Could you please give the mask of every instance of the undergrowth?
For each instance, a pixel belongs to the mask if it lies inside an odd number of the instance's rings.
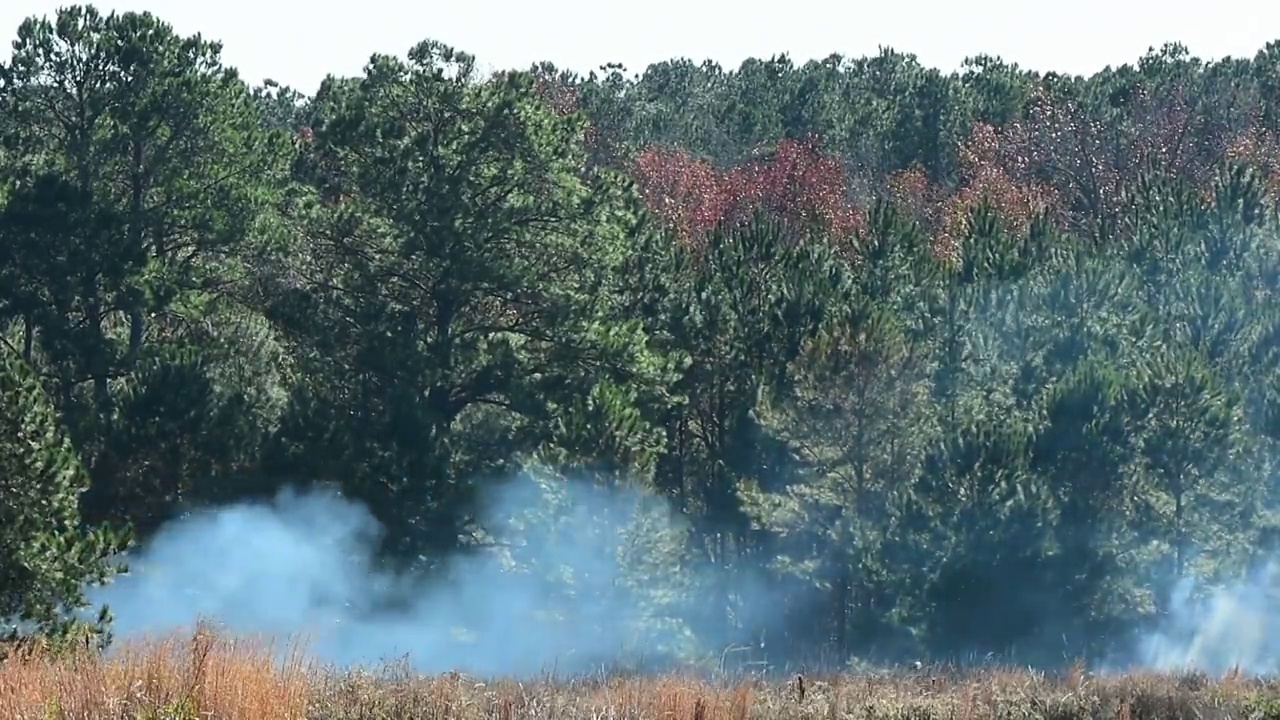
[[[248,720],[446,720],[780,720],[784,718],[932,720],[1011,719],[1207,720],[1237,718],[1280,720],[1280,682],[1231,676],[1139,674],[1096,678],[1078,667],[1059,675],[1012,669],[956,674],[927,669],[895,674],[850,674],[821,677],[708,679],[673,675],[648,678],[604,675],[566,680],[486,680],[455,673],[432,676],[417,675],[401,662],[372,669],[334,669],[309,660],[300,643],[281,646],[263,638],[230,637],[203,627],[192,633],[129,642],[104,653],[85,649],[54,655],[37,649],[12,652],[0,665],[0,720],[136,720],[202,720],[206,718],[242,718]]]

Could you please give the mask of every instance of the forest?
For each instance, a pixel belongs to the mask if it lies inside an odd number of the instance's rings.
[[[662,651],[689,661],[739,643],[770,664],[948,659],[991,654],[1038,666],[1123,656],[1174,612],[1180,588],[1228,586],[1268,566],[1280,549],[1280,42],[1247,57],[1204,61],[1174,42],[1089,77],[1033,72],[986,55],[943,73],[898,50],[797,63],[784,54],[730,68],[678,58],[636,72],[613,64],[583,76],[548,65],[484,74],[464,51],[427,39],[399,57],[374,55],[360,77],[329,77],[316,89],[249,83],[222,61],[217,41],[179,35],[159,17],[75,6],[21,24],[0,74],[0,611],[15,635],[108,642],[112,614],[92,605],[91,589],[125,570],[124,550],[143,547],[168,523],[212,507],[271,500],[286,489],[326,488],[366,507],[379,524],[378,565],[427,582],[453,558],[505,551],[512,571],[536,575],[546,607],[588,607],[610,593],[640,598],[642,631],[678,639]],[[541,494],[514,535],[540,524],[594,537],[627,536],[616,581],[603,588],[522,557],[518,537],[498,538],[483,525],[489,490],[534,474]],[[651,499],[631,524],[566,511],[556,497],[583,485]],[[618,619],[568,614],[577,634]],[[768,587],[764,604],[742,588]]]

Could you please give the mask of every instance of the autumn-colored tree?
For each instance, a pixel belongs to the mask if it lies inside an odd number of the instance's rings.
[[[640,151],[633,164],[633,171],[638,183],[638,187],[648,209],[684,243],[695,243],[725,217],[727,209],[727,195],[722,176],[709,162],[695,157],[682,149],[653,146]]]
[[[730,202],[728,219],[737,223],[746,222],[757,209],[763,209],[786,221],[827,233],[835,241],[846,239],[860,226],[861,214],[849,200],[844,170],[838,158],[823,153],[815,137],[788,139],[779,142],[771,152],[761,153],[754,159],[730,171],[726,177]]]
[[[647,206],[684,242],[698,245],[716,225],[741,226],[761,212],[792,227],[796,238],[822,236],[838,247],[845,245],[860,226],[862,214],[850,200],[844,170],[838,159],[823,152],[815,138],[781,140],[773,149],[759,151],[746,162],[723,171],[681,149],[652,146],[639,153],[632,168]]]
[[[984,205],[992,210],[1005,231],[1016,234],[1025,234],[1037,218],[1058,213],[1059,202],[1056,190],[1031,175],[1025,130],[1017,123],[1011,123],[1003,129],[979,122],[957,152],[961,170],[959,183],[952,187],[931,183],[924,169],[918,165],[891,175],[888,184],[890,197],[930,235],[935,252],[944,257],[954,256],[974,210]]]

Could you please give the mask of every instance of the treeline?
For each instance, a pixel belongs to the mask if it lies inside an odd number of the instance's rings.
[[[698,578],[763,572],[788,600],[770,618],[769,659],[1010,651],[1029,661],[1106,655],[1163,614],[1180,578],[1229,579],[1274,553],[1280,347],[1280,43],[1249,59],[1204,63],[1176,44],[1090,78],[1033,73],[985,56],[948,75],[892,51],[861,59],[747,61],[736,70],[672,60],[633,77],[614,65],[582,78],[547,66],[483,76],[467,54],[426,41],[401,58],[374,56],[361,78],[328,78],[311,97],[271,83],[252,88],[221,62],[216,42],[178,35],[150,14],[104,15],[85,5],[23,23],[0,82],[0,613],[52,634],[72,633],[86,583],[115,571],[114,553],[194,507],[272,496],[285,485],[330,484],[366,504],[386,527],[385,561],[428,573],[440,560],[484,541],[476,525],[484,487],[533,464],[561,477],[636,484],[670,499],[690,521],[684,536],[662,538],[629,570],[647,586],[698,599],[694,630],[751,640],[763,627],[729,580],[691,591]]]

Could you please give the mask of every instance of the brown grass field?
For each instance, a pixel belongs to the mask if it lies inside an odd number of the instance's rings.
[[[678,676],[646,678],[605,676],[571,681],[487,682],[455,673],[421,677],[394,665],[375,671],[337,671],[309,662],[299,646],[278,647],[264,641],[223,636],[204,628],[192,634],[128,643],[106,656],[90,652],[52,657],[36,651],[13,652],[0,666],[0,718],[29,720],[94,719],[198,720],[204,718],[243,718],[249,720],[463,719],[470,720],[780,720],[784,718],[929,720],[934,719],[1020,718],[1150,720],[1253,718],[1280,718],[1280,683],[1230,675],[1226,677],[1147,675],[1095,678],[1077,669],[1056,676],[1025,670],[991,670],[963,675],[926,670],[890,675],[845,675],[774,680],[759,678],[714,681]]]

